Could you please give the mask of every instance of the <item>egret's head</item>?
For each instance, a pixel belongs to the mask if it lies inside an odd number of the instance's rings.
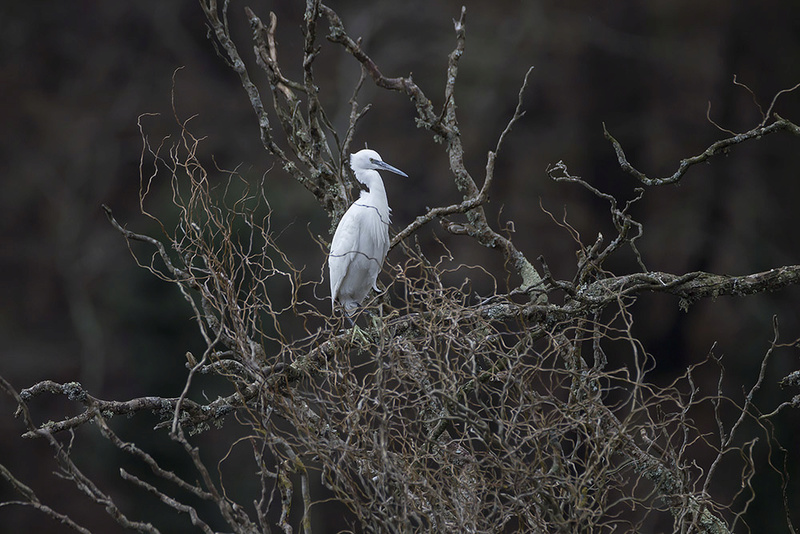
[[[369,149],[363,149],[356,153],[351,155],[350,162],[351,167],[357,178],[361,172],[368,170],[386,170],[402,176],[407,177],[406,173],[384,162],[381,157],[376,151]]]

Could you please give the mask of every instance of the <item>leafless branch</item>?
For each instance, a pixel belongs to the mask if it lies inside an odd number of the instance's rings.
[[[792,122],[775,115],[773,121],[767,125],[762,124],[746,132],[740,133],[713,143],[700,154],[681,160],[677,170],[670,176],[662,178],[651,178],[634,167],[627,159],[621,145],[608,131],[603,124],[604,135],[607,140],[612,143],[621,169],[647,186],[655,186],[675,183],[682,179],[688,170],[695,165],[706,161],[712,157],[727,151],[733,146],[754,139],[758,139],[777,132],[786,131],[796,136],[800,136],[800,127]]]
[[[56,511],[50,507],[41,502],[34,491],[15,477],[8,468],[0,463],[0,476],[25,498],[24,502],[11,500],[0,503],[0,508],[12,506],[28,506],[44,514],[82,534],[90,534],[89,530],[79,525],[67,515]]]

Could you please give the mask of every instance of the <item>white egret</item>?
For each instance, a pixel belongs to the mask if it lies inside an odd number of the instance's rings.
[[[341,219],[334,234],[328,259],[332,304],[339,302],[349,318],[355,312],[371,288],[378,289],[376,282],[390,244],[388,229],[391,211],[389,207],[384,186],[378,170],[387,170],[407,178],[407,174],[384,162],[379,154],[373,150],[365,149],[351,155],[350,164],[357,180],[367,187],[368,191],[361,191],[360,198],[351,205]]]

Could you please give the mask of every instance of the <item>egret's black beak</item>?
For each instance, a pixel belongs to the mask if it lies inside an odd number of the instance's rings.
[[[402,171],[380,160],[373,159],[371,158],[370,160],[375,166],[380,168],[394,173],[404,177],[408,177],[408,175]]]

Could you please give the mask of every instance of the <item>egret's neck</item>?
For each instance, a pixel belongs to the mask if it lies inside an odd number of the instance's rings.
[[[358,203],[364,205],[375,207],[380,215],[382,220],[388,224],[391,211],[389,207],[385,189],[383,182],[378,172],[373,170],[369,170],[357,177],[363,184],[367,186],[368,191],[361,191],[360,197]]]

